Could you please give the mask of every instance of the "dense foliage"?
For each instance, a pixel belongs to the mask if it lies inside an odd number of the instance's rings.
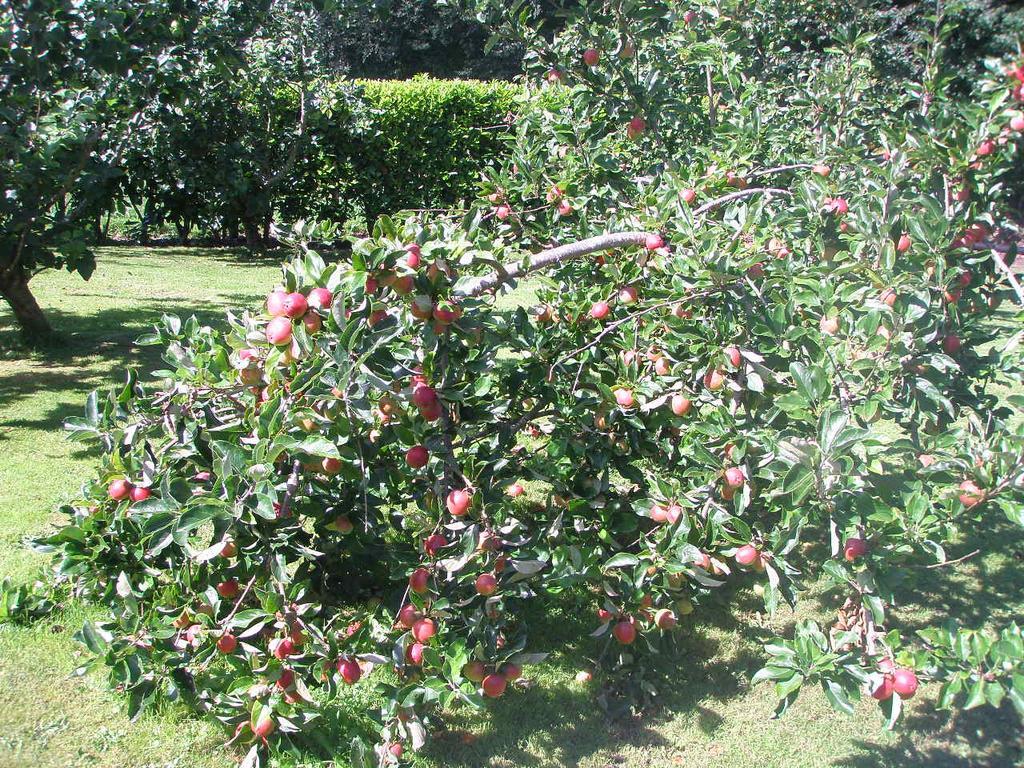
[[[198,230],[230,241],[243,232],[251,244],[262,238],[274,219],[289,221],[312,218],[341,224],[351,217],[372,221],[384,211],[448,206],[472,195],[481,170],[501,153],[519,89],[509,84],[417,78],[407,81],[314,81],[303,90],[234,81],[208,91],[199,88],[185,110],[178,106],[164,111],[157,127],[130,150],[124,164],[127,209],[146,228],[174,224],[182,241]],[[295,135],[301,119],[303,133]]]
[[[935,627],[904,635],[892,614],[895,587],[910,567],[958,565],[946,553],[971,526],[1024,525],[1024,400],[995,393],[1022,380],[1021,289],[990,234],[1024,124],[1020,98],[1024,67],[993,68],[978,101],[952,100],[939,63],[943,24],[925,52],[922,82],[901,84],[895,109],[879,109],[868,39],[852,36],[805,71],[766,79],[746,3],[723,0],[698,11],[673,2],[597,1],[577,4],[553,40],[539,34],[523,4],[478,1],[473,8],[504,36],[525,46],[534,96],[524,106],[505,162],[487,174],[479,200],[467,212],[382,217],[345,260],[328,262],[308,245],[323,233],[311,224],[292,233],[298,253],[262,308],[231,315],[226,333],[168,316],[142,343],[165,345],[166,367],[151,384],[130,371],[123,387],[90,398],[86,415],[69,426],[105,446],[99,472],[64,510],[68,523],[39,546],[55,554],[57,578],[110,611],[80,636],[135,710],[165,697],[184,700],[225,724],[258,764],[267,744],[331,756],[336,746],[322,743],[317,721],[336,699],[363,701],[371,689],[383,707],[351,717],[353,766],[386,764],[421,746],[442,708],[509,694],[533,655],[523,606],[570,598],[594,611],[593,653],[612,711],[640,705],[662,684],[650,663],[721,589],[753,582],[771,612],[823,581],[828,624],[803,622],[768,646],[759,680],[773,681],[783,712],[806,685],[818,686],[838,711],[869,694],[892,724],[920,684],[936,684],[941,707],[1010,703],[1024,712],[1024,647],[1018,627]],[[493,296],[529,273],[543,276],[536,311],[497,312]]]

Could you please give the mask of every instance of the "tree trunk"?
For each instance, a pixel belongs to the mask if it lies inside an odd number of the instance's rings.
[[[28,280],[22,273],[17,273],[12,276],[6,274],[0,269],[0,294],[9,304],[20,327],[23,337],[31,341],[44,339],[52,335],[52,329],[49,323],[28,286]]]
[[[244,223],[246,245],[251,248],[256,248],[259,244],[259,227],[257,222],[247,218]]]

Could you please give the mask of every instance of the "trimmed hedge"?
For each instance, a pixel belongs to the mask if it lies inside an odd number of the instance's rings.
[[[438,80],[423,76],[406,81],[337,81],[318,83],[308,100],[305,136],[296,140],[300,98],[295,87],[280,88],[268,97],[255,88],[209,95],[183,115],[173,113],[126,157],[124,195],[135,201],[135,210],[145,209],[150,225],[175,226],[181,239],[196,231],[231,240],[245,232],[247,240],[256,241],[272,219],[285,224],[304,218],[339,223],[358,217],[371,223],[377,216],[404,208],[445,208],[472,194],[482,170],[503,152],[521,88],[508,83]],[[297,151],[293,167],[286,165],[293,146]]]
[[[380,214],[408,208],[445,207],[471,193],[482,168],[504,153],[506,135],[520,89],[504,82],[450,81],[419,77],[406,81],[357,81],[358,97],[368,129],[352,131],[352,123],[335,124],[322,132],[328,149],[349,158],[353,185],[349,196],[359,202],[368,222]]]

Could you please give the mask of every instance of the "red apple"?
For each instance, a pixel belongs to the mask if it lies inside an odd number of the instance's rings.
[[[254,734],[264,740],[276,729],[276,724],[271,715],[263,711],[253,728]]]
[[[131,483],[124,479],[116,479],[109,484],[107,491],[109,498],[118,501],[124,500],[129,497],[132,489]]]
[[[638,293],[636,288],[632,286],[625,286],[618,292],[618,302],[625,304],[634,304],[638,299]]]
[[[354,530],[354,526],[348,515],[340,515],[328,526],[343,535],[348,535]]]
[[[835,335],[839,329],[839,323],[837,318],[832,317],[822,316],[819,322],[819,330],[826,335]]]
[[[331,457],[325,457],[321,463],[322,472],[328,475],[335,475],[342,469],[342,462],[338,459]]]
[[[942,339],[942,349],[949,355],[955,355],[960,351],[962,344],[958,334],[949,334]]]
[[[413,604],[405,604],[400,610],[398,614],[398,622],[407,629],[411,629],[421,617],[419,612]]]
[[[598,301],[593,304],[589,312],[589,316],[593,319],[597,320],[601,320],[607,317],[610,312],[610,307],[608,303],[604,301]]]
[[[912,244],[911,239],[907,233],[903,233],[899,238],[896,245],[896,251],[900,253],[904,253],[909,250]]]
[[[631,139],[638,139],[645,131],[647,126],[644,118],[637,116],[630,120],[627,126],[627,136]]]
[[[273,318],[268,324],[266,330],[266,337],[269,343],[280,346],[290,343],[292,336],[292,323],[287,317],[281,316]]]
[[[308,305],[314,308],[323,310],[327,310],[331,307],[333,300],[332,293],[327,289],[318,287],[311,290],[308,297]],[[366,290],[371,293],[377,288],[372,278],[368,278],[366,284]],[[371,280],[374,284],[373,289],[370,288]]]
[[[879,295],[879,301],[880,301],[890,307],[890,308],[894,306],[898,297],[895,291],[891,288],[887,288]]]
[[[748,544],[740,547],[735,554],[735,558],[738,563],[743,566],[748,566],[752,565],[760,559],[760,552],[753,544]]]
[[[284,316],[285,312],[285,303],[288,295],[285,291],[278,289],[269,294],[266,304],[268,314],[274,317]]]
[[[415,283],[413,276],[409,275],[405,275],[395,279],[391,286],[395,293],[402,295],[407,295],[413,290]]]
[[[409,584],[411,591],[417,594],[426,594],[429,590],[429,580],[430,576],[429,572],[426,568],[420,567],[413,571],[409,578]]]
[[[502,664],[498,671],[501,676],[505,678],[509,682],[513,682],[522,676],[522,668],[517,664],[511,662],[507,662]]]
[[[292,655],[296,652],[296,646],[293,640],[289,637],[275,639],[271,642],[269,647],[271,652],[277,659],[282,661]]]
[[[478,683],[482,681],[486,675],[486,667],[482,662],[475,660],[467,663],[462,670],[462,675],[470,681]]]
[[[291,318],[295,318],[303,316],[308,311],[308,303],[306,297],[302,294],[297,292],[293,292],[286,295],[283,302],[284,316]]]
[[[499,205],[495,210],[495,215],[499,220],[504,221],[510,217],[512,213],[511,208],[507,205]]]
[[[741,363],[741,354],[739,349],[733,346],[724,348],[723,352],[728,361],[734,368],[738,368]]]
[[[440,301],[433,309],[433,317],[439,323],[446,325],[451,323],[458,319],[461,311],[457,306],[447,301]]]
[[[480,575],[476,578],[474,586],[477,593],[483,596],[489,596],[494,594],[497,589],[497,580],[493,574],[485,573]]]
[[[675,627],[677,623],[677,619],[675,615],[670,609],[663,608],[656,611],[654,620],[659,629],[665,630],[669,630]]]
[[[633,407],[635,400],[633,393],[630,389],[624,388],[617,388],[614,393],[617,404],[623,408],[629,408]]]
[[[600,53],[594,48],[587,48],[583,53],[583,59],[586,65],[590,67],[594,67],[600,62]]]
[[[238,596],[239,592],[239,585],[237,579],[229,579],[216,584],[216,592],[223,598],[228,599],[232,599]]]
[[[405,455],[405,459],[408,466],[414,469],[420,469],[427,465],[429,458],[429,453],[425,447],[421,445],[417,445],[410,448]]]
[[[664,239],[659,233],[649,233],[645,240],[645,248],[649,251],[653,251],[662,248],[664,245]]]
[[[501,674],[493,673],[486,676],[482,682],[482,688],[485,695],[492,698],[500,697],[505,691],[507,685],[507,681]]]
[[[868,550],[867,544],[864,539],[857,537],[851,537],[846,540],[843,553],[846,560],[852,562],[866,554]]]
[[[831,170],[830,166],[823,164],[815,164],[812,168],[812,172],[826,179],[830,174]]]
[[[405,246],[406,254],[406,265],[412,269],[418,269],[421,263],[421,249],[418,243],[411,243]]]
[[[703,382],[706,388],[712,391],[717,391],[723,387],[725,380],[724,374],[719,370],[715,369],[707,372],[703,378]]]
[[[436,624],[431,618],[422,618],[415,622],[412,628],[412,633],[416,640],[422,643],[429,641],[436,633]]]
[[[406,661],[411,664],[417,666],[422,664],[424,649],[424,645],[419,642],[415,642],[407,646],[406,651]]]
[[[226,632],[217,640],[217,647],[219,652],[223,654],[231,654],[237,647],[237,639],[230,632]]]
[[[918,680],[915,673],[912,670],[904,668],[897,668],[893,673],[893,681],[892,686],[894,691],[903,699],[909,699],[914,696],[918,687]]]
[[[636,638],[636,630],[632,623],[628,620],[620,620],[614,626],[612,630],[613,635],[620,644],[628,645],[634,642]]]
[[[687,205],[692,204],[696,200],[697,194],[695,190],[691,188],[687,188],[682,191],[681,196],[683,200]]]
[[[401,758],[403,754],[404,750],[402,743],[395,742],[388,746],[388,750],[390,754],[397,758]]]
[[[362,673],[361,669],[357,661],[351,657],[346,657],[338,660],[337,665],[337,670],[346,684],[352,685],[359,681]]]
[[[302,318],[302,322],[308,333],[314,334],[320,331],[322,327],[322,320],[319,314],[314,311],[308,311]]]
[[[506,488],[506,493],[509,497],[513,498],[517,498],[525,493],[525,488],[519,483],[517,482],[510,485]]]
[[[427,537],[424,542],[424,550],[428,556],[433,557],[442,549],[448,546],[448,542],[444,535],[436,533]]]
[[[959,488],[960,492],[959,497],[960,502],[967,508],[971,508],[982,502],[985,498],[986,494],[984,490],[971,480],[966,480],[960,483]]]
[[[893,676],[889,673],[885,673],[881,681],[871,693],[872,697],[877,700],[882,701],[890,699],[894,691]]]
[[[438,397],[435,390],[426,384],[422,384],[415,387],[412,394],[412,402],[419,408],[427,408],[437,403]]]
[[[279,677],[276,682],[276,686],[281,690],[285,690],[291,687],[294,682],[294,672],[289,669],[283,669]]]
[[[458,489],[450,492],[447,497],[446,501],[446,505],[450,513],[454,516],[459,517],[465,515],[471,506],[472,500],[472,494],[467,490]]]
[[[742,469],[738,467],[731,467],[725,471],[724,477],[726,485],[735,489],[741,487],[745,482],[746,478]]]
[[[564,199],[559,202],[557,209],[559,215],[564,217],[572,214],[574,209],[571,203],[567,200]]]
[[[1024,131],[1024,116],[1017,115],[1012,117],[1009,124],[1011,130],[1018,132]]]
[[[130,499],[134,502],[141,502],[146,500],[151,497],[152,493],[149,488],[137,486],[132,486],[129,492]]]
[[[986,139],[980,143],[976,152],[977,157],[984,157],[993,154],[996,148],[996,143],[990,139]]]

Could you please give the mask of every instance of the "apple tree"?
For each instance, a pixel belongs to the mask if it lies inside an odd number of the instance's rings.
[[[839,711],[860,695],[873,695],[892,724],[920,685],[937,684],[941,705],[1024,704],[1020,629],[949,625],[904,635],[892,613],[898,583],[909,568],[958,565],[947,553],[961,531],[1003,520],[1024,524],[1024,437],[1020,395],[998,397],[995,386],[1021,383],[1019,310],[1024,294],[995,235],[1005,175],[1019,152],[1021,67],[994,68],[981,100],[964,104],[946,96],[939,38],[933,41],[925,79],[882,101],[860,38],[828,54],[811,77],[766,77],[746,54],[747,5],[723,1],[705,8],[606,0],[576,4],[553,40],[535,33],[523,5],[477,7],[503,34],[528,42],[533,83],[509,159],[486,177],[469,212],[383,216],[344,260],[327,260],[316,225],[295,225],[296,252],[264,306],[230,314],[225,332],[169,316],[140,343],[163,345],[166,364],[151,382],[130,371],[123,386],[92,398],[70,428],[106,448],[97,474],[64,509],[66,525],[38,545],[54,553],[57,579],[110,611],[104,621],[85,624],[80,637],[136,711],[161,698],[181,699],[224,724],[256,765],[268,746],[331,755],[319,725],[328,706],[373,692],[382,707],[351,715],[355,766],[395,763],[422,745],[442,708],[511,694],[526,665],[539,661],[522,609],[568,595],[594,613],[592,650],[615,710],[640,705],[660,684],[650,657],[672,649],[681,624],[696,621],[717,591],[753,582],[769,612],[794,604],[809,585],[827,583],[834,610],[769,644],[758,680],[773,682],[783,711],[806,685],[817,685]],[[539,305],[502,312],[494,298],[529,276]]]

